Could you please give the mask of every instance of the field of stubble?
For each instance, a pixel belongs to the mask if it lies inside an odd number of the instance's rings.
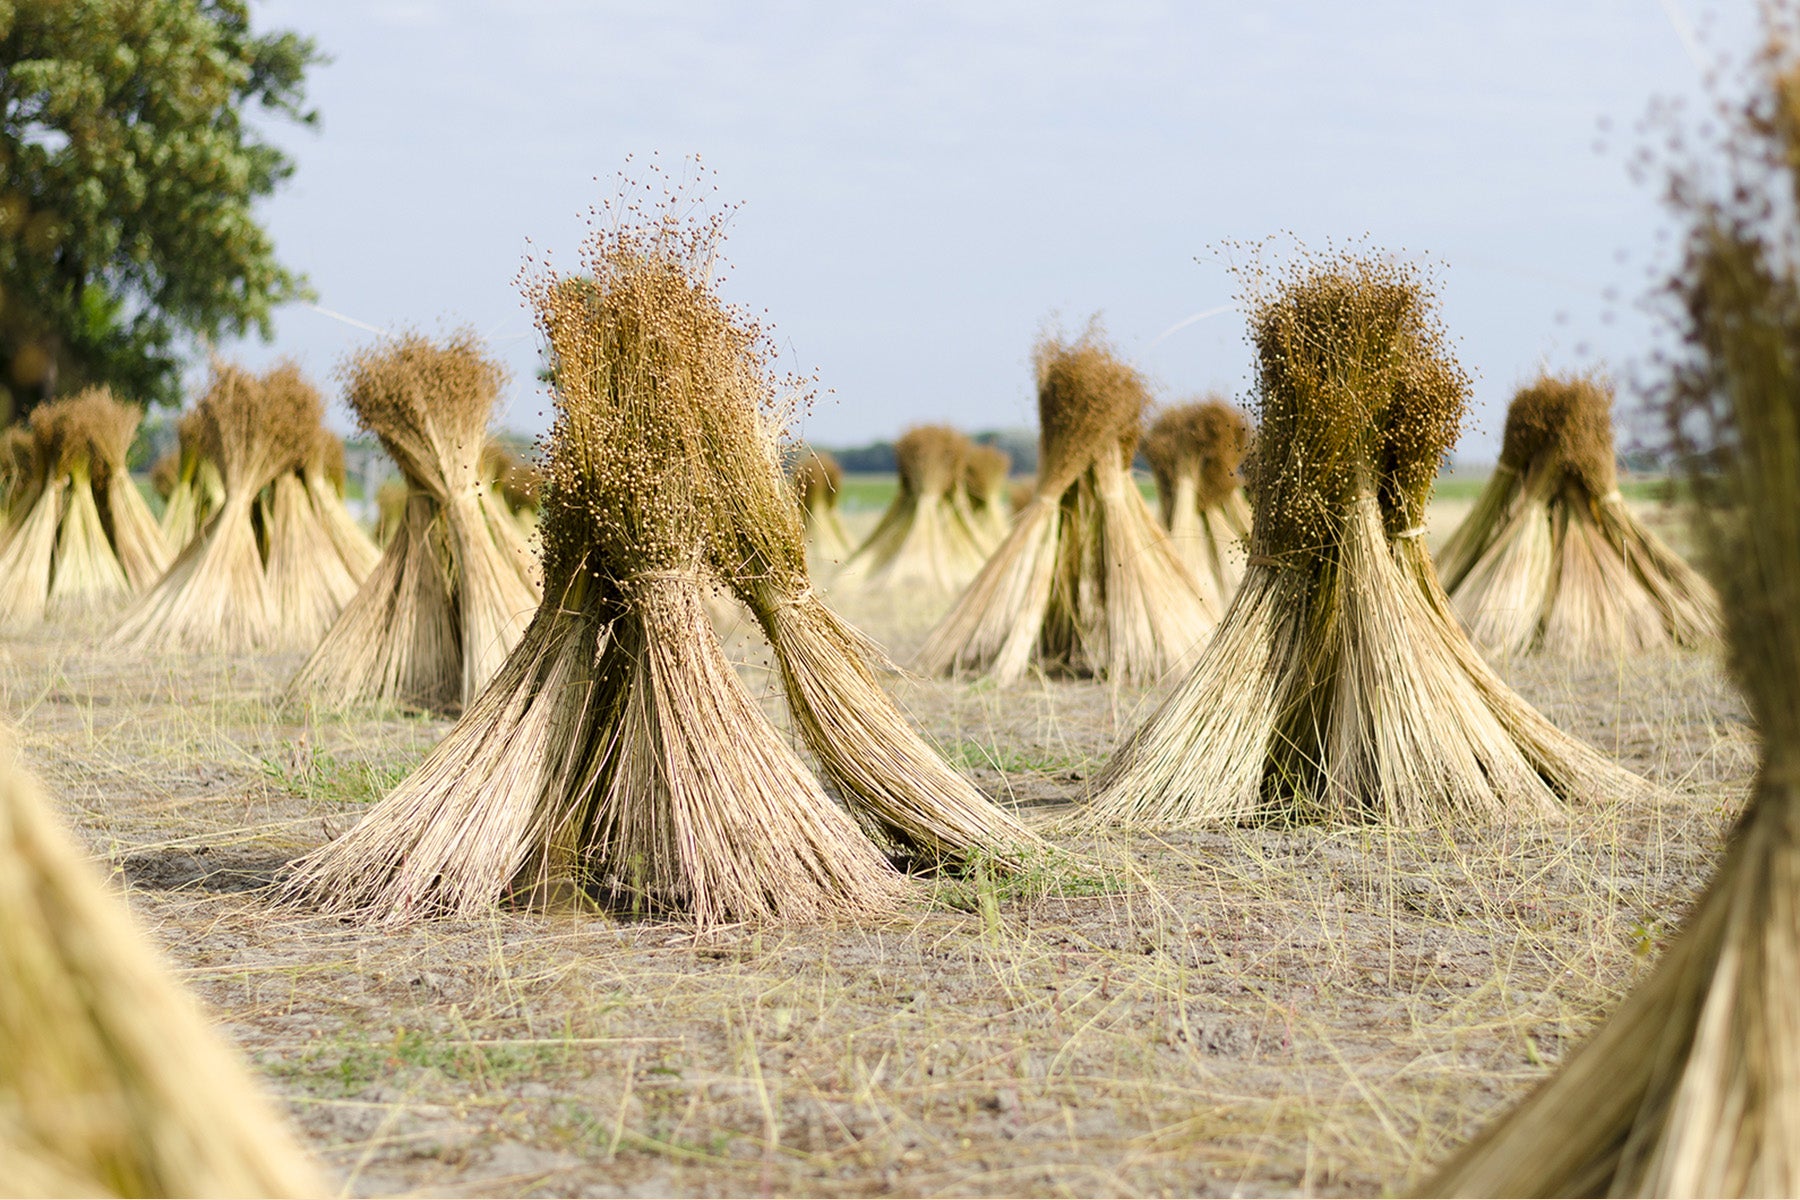
[[[1375,1193],[1402,1188],[1547,1071],[1644,971],[1708,874],[1755,762],[1743,707],[1714,657],[1692,655],[1588,666],[1529,660],[1502,669],[1546,713],[1660,785],[1659,796],[1579,810],[1564,824],[1424,833],[1299,828],[1139,834],[1074,847],[1097,865],[1043,893],[927,880],[913,909],[890,925],[696,934],[670,921],[520,914],[377,931],[271,909],[260,889],[292,858],[348,825],[429,750],[448,722],[395,713],[312,714],[279,699],[298,658],[118,660],[70,631],[7,643],[0,659],[0,702],[60,808],[346,1192],[454,1195]],[[1160,693],[1042,680],[1002,689],[896,678],[894,688],[920,724],[994,796],[1053,819]],[[841,602],[903,662],[936,612],[913,597]],[[739,633],[730,639],[752,690],[780,709],[764,659]],[[1432,521],[1439,537],[1461,513],[1447,501]]]

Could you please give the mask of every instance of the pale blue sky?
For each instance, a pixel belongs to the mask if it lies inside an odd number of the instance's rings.
[[[1231,303],[1231,284],[1212,247],[1289,230],[1307,244],[1359,236],[1441,261],[1445,317],[1478,396],[1460,456],[1491,460],[1509,392],[1538,366],[1608,365],[1625,378],[1651,347],[1653,323],[1641,310],[1663,221],[1655,188],[1629,179],[1626,160],[1646,139],[1636,128],[1655,97],[1699,95],[1701,60],[1747,48],[1753,25],[1750,0],[1622,0],[1161,2],[699,3],[266,0],[251,9],[261,25],[307,31],[335,60],[311,79],[321,131],[278,130],[300,170],[264,211],[284,259],[311,275],[322,307],[383,328],[470,323],[489,336],[516,373],[504,423],[538,432],[549,404],[532,381],[537,345],[514,283],[529,240],[572,263],[586,213],[631,154],[701,155],[727,197],[743,202],[728,243],[732,298],[768,312],[795,369],[818,370],[829,389],[803,431],[828,445],[891,437],[913,422],[945,420],[971,428],[1035,423],[1027,362],[1032,335],[1053,311],[1073,326],[1098,309],[1115,339],[1170,399],[1215,386],[1241,397],[1250,377],[1241,319],[1228,310],[1161,336],[1184,319]],[[253,360],[290,353],[319,376],[370,334],[298,306],[281,311],[274,345],[243,348]]]

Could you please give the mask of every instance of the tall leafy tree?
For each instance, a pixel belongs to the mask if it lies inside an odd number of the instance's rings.
[[[318,120],[304,95],[305,71],[322,58],[311,40],[289,31],[252,32],[246,0],[0,0],[0,390],[0,399],[16,413],[61,389],[103,381],[136,398],[178,402],[181,357],[198,340],[271,331],[271,309],[306,292],[305,279],[278,262],[270,236],[255,219],[254,204],[292,175],[293,161],[259,134],[253,111],[310,126]]]

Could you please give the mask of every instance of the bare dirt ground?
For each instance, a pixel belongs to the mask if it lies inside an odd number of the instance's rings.
[[[427,752],[448,722],[393,713],[317,714],[281,702],[296,657],[120,661],[69,630],[9,643],[0,662],[0,699],[59,806],[348,1194],[1371,1194],[1401,1189],[1539,1079],[1643,972],[1710,871],[1755,763],[1742,705],[1713,656],[1691,655],[1586,666],[1527,660],[1502,669],[1546,713],[1660,785],[1655,798],[1603,803],[1556,825],[1402,833],[1387,829],[1247,828],[1118,838],[1074,847],[1098,865],[1042,894],[996,885],[923,881],[913,910],[878,928],[731,930],[702,937],[671,921],[500,912],[485,920],[376,931],[271,908],[260,890],[292,857],[342,829]],[[1044,817],[1081,798],[1095,768],[1160,693],[1045,680],[1003,688],[897,679],[896,692],[929,733],[993,795]],[[939,604],[891,596],[842,603],[904,661]],[[744,675],[777,712],[775,686],[752,653]]]

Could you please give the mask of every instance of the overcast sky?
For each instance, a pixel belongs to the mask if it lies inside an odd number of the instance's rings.
[[[851,3],[269,0],[251,6],[258,24],[307,32],[333,60],[309,80],[319,131],[276,130],[299,164],[295,179],[262,209],[285,260],[310,275],[322,309],[377,328],[474,324],[515,373],[502,423],[541,432],[549,404],[532,381],[537,344],[515,284],[528,240],[572,264],[589,206],[608,192],[627,155],[702,156],[726,197],[741,202],[728,243],[732,298],[767,312],[791,361],[830,388],[803,433],[829,445],[892,437],[913,422],[948,421],[970,429],[1035,423],[1027,357],[1034,334],[1052,313],[1074,328],[1094,312],[1169,401],[1213,387],[1243,398],[1250,362],[1218,246],[1287,231],[1309,245],[1358,237],[1442,263],[1444,314],[1478,398],[1459,456],[1491,461],[1507,396],[1536,368],[1606,365],[1625,378],[1652,345],[1654,323],[1641,308],[1665,223],[1655,190],[1627,173],[1653,98],[1699,95],[1702,62],[1747,48],[1753,25],[1750,0],[1510,0],[1502,4],[1339,0]],[[319,376],[371,334],[324,312],[294,306],[279,312],[275,343],[242,348],[254,360],[288,353]]]

